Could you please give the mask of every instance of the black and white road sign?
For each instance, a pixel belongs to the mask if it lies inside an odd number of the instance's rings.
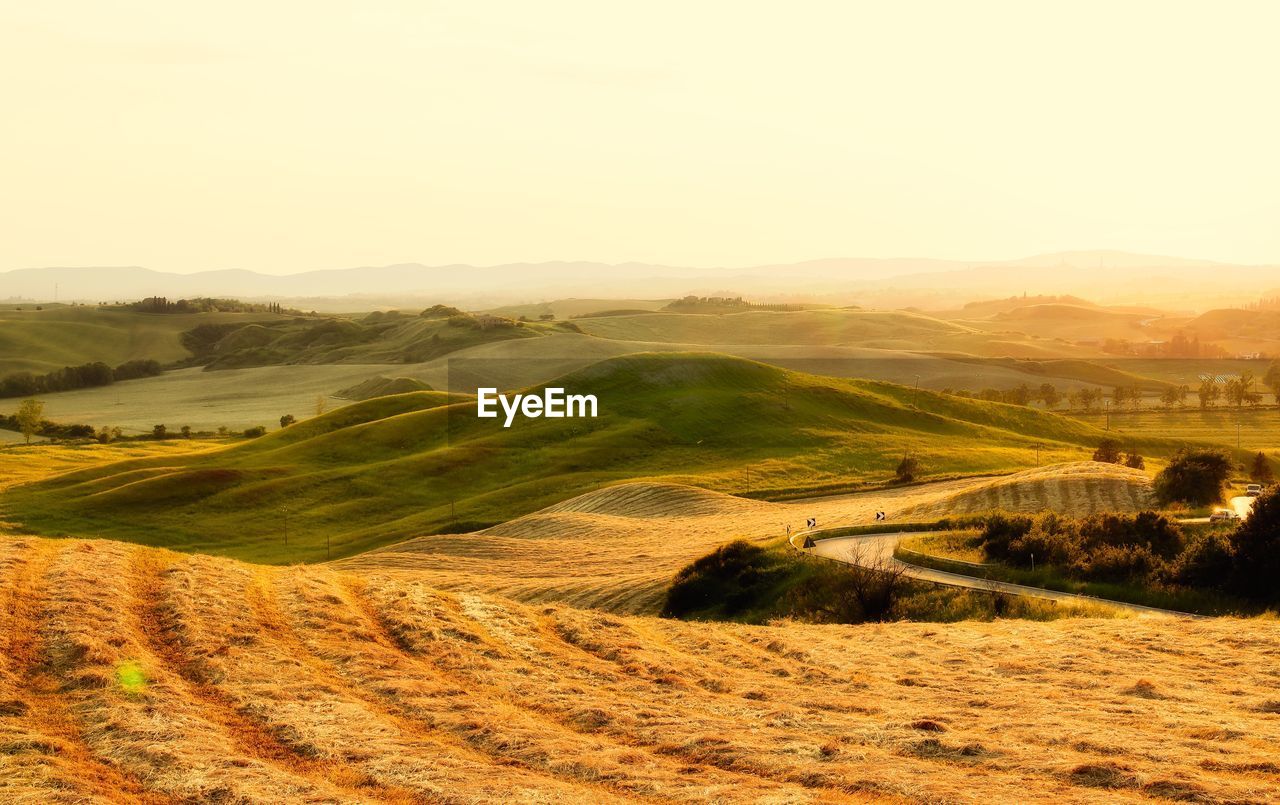
[[[875,521],[883,521],[887,520],[887,514],[882,511],[878,511],[875,515]]]
[[[807,518],[806,522],[807,528],[815,528],[817,524],[816,518]]]

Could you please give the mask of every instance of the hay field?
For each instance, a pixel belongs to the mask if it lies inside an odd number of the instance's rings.
[[[267,568],[116,543],[4,537],[0,550],[0,800],[24,803],[121,802],[609,802],[613,801],[896,802],[1265,802],[1280,798],[1280,717],[1276,691],[1280,627],[1275,621],[1137,619],[851,626],[701,624],[617,615],[440,590],[419,579],[313,567]]]
[[[692,560],[731,540],[782,538],[789,524],[793,532],[803,529],[807,518],[816,518],[820,528],[872,524],[876,511],[886,511],[891,521],[977,511],[981,502],[1004,504],[1017,498],[1019,506],[999,505],[985,507],[1035,511],[1048,506],[1065,513],[1082,514],[1098,510],[1105,500],[1108,510],[1133,511],[1145,502],[1149,480],[1139,472],[1083,461],[995,479],[974,478],[785,503],[750,500],[688,486],[658,483],[630,483],[604,488],[476,533],[418,537],[341,561],[335,566],[362,573],[389,573],[424,581],[440,588],[496,594],[528,602],[556,601],[622,613],[656,614],[674,574]]]
[[[1079,462],[1026,471],[973,484],[953,494],[911,506],[905,513],[913,517],[932,518],[995,511],[1018,513],[1036,513],[1046,509],[1076,517],[1107,512],[1131,512],[1154,506],[1150,476],[1139,470],[1095,462]]]

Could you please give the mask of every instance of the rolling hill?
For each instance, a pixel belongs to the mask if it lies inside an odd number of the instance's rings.
[[[881,511],[893,522],[933,520],[952,514],[1002,509],[1030,511],[1049,509],[1081,516],[1102,509],[1133,512],[1149,501],[1150,480],[1144,474],[1094,461],[1056,465],[997,478],[968,478],[777,503],[736,497],[695,487],[668,483],[634,482],[605,487],[473,534],[416,537],[336,562],[341,569],[410,577],[443,589],[495,594],[531,603],[558,602],[628,614],[658,614],[673,576],[690,561],[734,539],[780,540],[788,527],[795,533],[812,517],[824,528],[869,525]]]
[[[439,590],[420,581],[310,567],[266,568],[103,541],[46,540],[0,536],[0,799],[18,802],[326,801],[357,802],[769,801],[778,802],[1264,802],[1280,793],[1274,749],[1280,737],[1271,665],[1280,633],[1274,621],[1148,619],[839,626],[713,624],[632,617]]]
[[[182,333],[202,324],[222,326],[279,320],[282,316],[264,313],[145,314],[127,310],[77,306],[50,306],[38,311],[35,304],[0,305],[0,376],[21,371],[42,374],[62,367],[101,361],[113,366],[132,360],[153,359],[167,364],[187,359],[191,355],[182,342]]]
[[[1091,425],[1030,409],[951,397],[884,383],[812,376],[725,356],[674,353],[627,356],[597,363],[554,382],[574,393],[597,395],[601,414],[597,419],[523,420],[505,430],[498,421],[476,419],[474,401],[440,392],[421,392],[363,401],[231,448],[175,461],[146,459],[71,473],[41,484],[9,490],[0,500],[3,515],[40,533],[98,535],[270,562],[311,561],[352,554],[412,535],[472,530],[514,518],[597,487],[623,480],[660,479],[724,491],[773,496],[848,490],[888,480],[905,452],[917,457],[928,476],[1002,472],[1044,461],[1085,458],[1104,434]],[[1142,443],[1157,451],[1174,445],[1150,437]]]

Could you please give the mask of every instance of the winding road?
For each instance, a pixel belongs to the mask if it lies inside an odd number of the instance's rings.
[[[867,567],[883,567],[887,565],[902,569],[907,577],[944,585],[987,592],[999,592],[1060,602],[1083,603],[1106,606],[1141,615],[1155,615],[1185,618],[1198,618],[1203,616],[1072,593],[1062,592],[944,571],[904,562],[895,557],[896,548],[903,539],[935,532],[909,532],[822,538],[822,529],[796,533],[791,539],[794,547],[796,538],[811,537],[815,543],[808,553],[836,561]]]

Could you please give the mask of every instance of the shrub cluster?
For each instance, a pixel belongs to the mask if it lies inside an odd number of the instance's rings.
[[[1152,511],[1134,515],[1102,514],[1077,520],[1050,513],[1032,517],[993,516],[986,521],[980,537],[982,546],[988,557],[1019,566],[1030,566],[1034,561],[1055,566],[1077,578],[1099,581],[1154,581],[1164,577],[1170,564],[1185,550],[1186,540],[1178,524]]]
[[[73,424],[61,424],[42,419],[34,434],[53,439],[72,439],[91,438],[95,436],[95,429],[91,425]],[[17,414],[0,416],[0,429],[16,431],[21,431],[22,427]]]
[[[133,360],[113,368],[102,362],[94,362],[72,367],[67,367],[42,375],[25,372],[12,373],[0,380],[0,398],[29,397],[33,395],[109,385],[114,382],[158,375],[162,372],[160,364],[153,360]]]
[[[1230,533],[1211,532],[1190,540],[1181,526],[1155,511],[1132,515],[1104,514],[1075,520],[1050,513],[1034,516],[993,515],[985,520],[978,539],[988,558],[1025,568],[1034,563],[1054,566],[1070,576],[1084,580],[1184,586],[1219,591],[1254,601],[1272,604],[1280,599],[1280,490],[1271,489],[1256,499],[1250,517]]]
[[[716,611],[727,617],[733,617],[752,607],[765,597],[765,593],[779,578],[782,572],[765,550],[744,540],[735,540],[696,560],[678,573],[670,588],[662,614],[667,617],[687,617],[699,612]]]

